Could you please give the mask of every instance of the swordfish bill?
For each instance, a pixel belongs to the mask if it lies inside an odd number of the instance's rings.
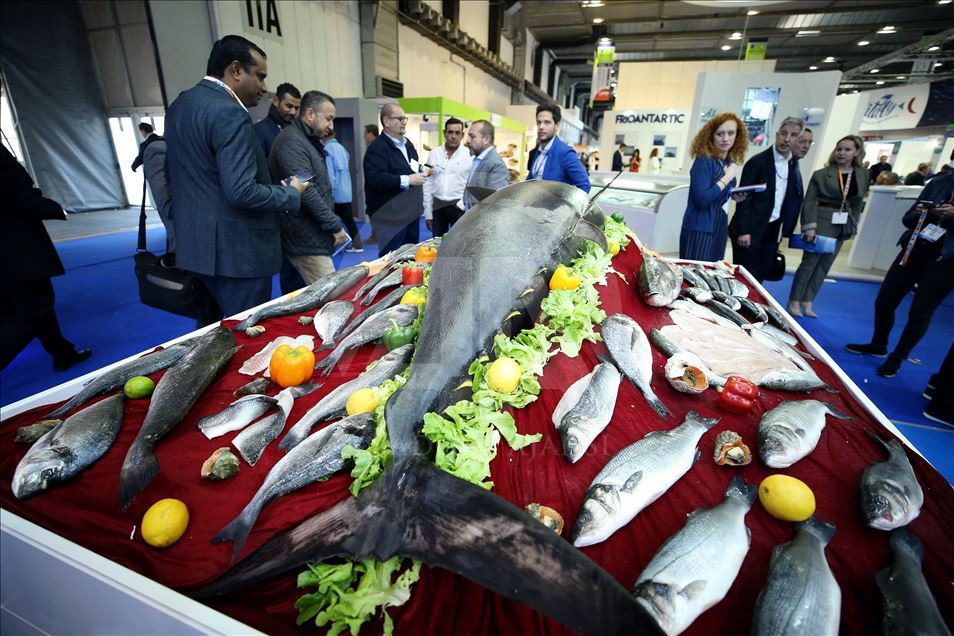
[[[516,184],[495,193],[465,215],[445,237],[431,271],[428,301],[413,365],[407,381],[387,402],[385,413],[393,455],[392,462],[375,482],[356,497],[350,497],[277,536],[217,580],[190,592],[198,598],[220,595],[307,563],[342,555],[383,560],[398,554],[452,571],[510,599],[517,600],[575,630],[590,634],[659,634],[658,626],[619,583],[575,548],[514,505],[492,493],[441,470],[431,462],[420,436],[423,416],[453,392],[472,360],[488,350],[493,338],[535,275],[575,256],[585,238],[606,246],[601,230],[602,212],[577,188],[554,182],[534,181]]]

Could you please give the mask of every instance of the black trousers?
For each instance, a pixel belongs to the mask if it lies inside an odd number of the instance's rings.
[[[74,345],[63,336],[55,313],[54,304],[55,297],[51,279],[47,278],[38,280],[13,283],[4,283],[0,288],[0,370],[4,369],[35,337],[39,339],[43,347],[55,360],[69,356],[75,351]]]
[[[272,276],[252,278],[237,278],[222,276],[211,276],[202,274],[201,278],[218,303],[226,318],[250,308],[261,304],[271,299],[272,283]]]
[[[363,246],[359,231],[354,219],[352,209],[352,203],[334,203],[334,212],[341,220],[344,225],[347,232],[352,240],[351,248],[356,249],[363,249]]]
[[[282,294],[287,294],[302,288],[306,286],[307,284],[299,272],[287,257],[283,253],[281,267],[279,275],[279,281]]]
[[[887,346],[890,333],[894,324],[894,312],[916,283],[917,287],[909,313],[908,321],[892,354],[905,359],[927,331],[934,312],[954,288],[954,260],[938,261],[941,246],[918,241],[905,266],[900,266],[903,249],[889,268],[875,301],[874,333],[872,337],[872,344]]]
[[[737,244],[737,239],[733,238],[732,243],[732,253],[733,263],[744,266],[760,284],[765,279],[770,271],[778,250],[781,222],[781,218],[767,226],[761,238],[757,241],[753,239],[749,247],[742,247]]]
[[[464,211],[457,207],[455,201],[454,204],[444,206],[433,210],[433,215],[432,232],[435,237],[440,237],[446,234],[449,230],[463,215]]]

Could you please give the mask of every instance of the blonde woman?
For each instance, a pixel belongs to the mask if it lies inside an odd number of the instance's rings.
[[[857,232],[866,193],[869,185],[869,173],[862,165],[864,154],[863,140],[855,135],[848,135],[839,140],[831,154],[825,167],[813,173],[801,208],[801,227],[803,239],[813,243],[817,235],[836,239],[836,245],[833,253],[824,254],[805,252],[794,277],[788,305],[789,313],[795,316],[818,317],[813,308],[813,302],[844,242],[851,239]]]

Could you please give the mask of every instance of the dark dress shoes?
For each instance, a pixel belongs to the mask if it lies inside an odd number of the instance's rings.
[[[92,354],[91,349],[74,350],[69,355],[53,359],[53,367],[55,371],[65,371],[76,364],[89,358]]]

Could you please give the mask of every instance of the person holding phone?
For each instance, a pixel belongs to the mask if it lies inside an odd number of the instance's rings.
[[[875,372],[881,377],[892,377],[897,374],[902,363],[927,331],[934,313],[954,288],[954,173],[934,178],[925,188],[920,198],[904,216],[902,220],[907,229],[897,242],[901,249],[885,276],[876,299],[874,309],[874,329],[870,343],[846,344],[847,351],[861,355],[870,355],[887,359]],[[893,351],[888,356],[888,341],[894,322],[895,311],[906,296],[916,286],[907,322]]]

